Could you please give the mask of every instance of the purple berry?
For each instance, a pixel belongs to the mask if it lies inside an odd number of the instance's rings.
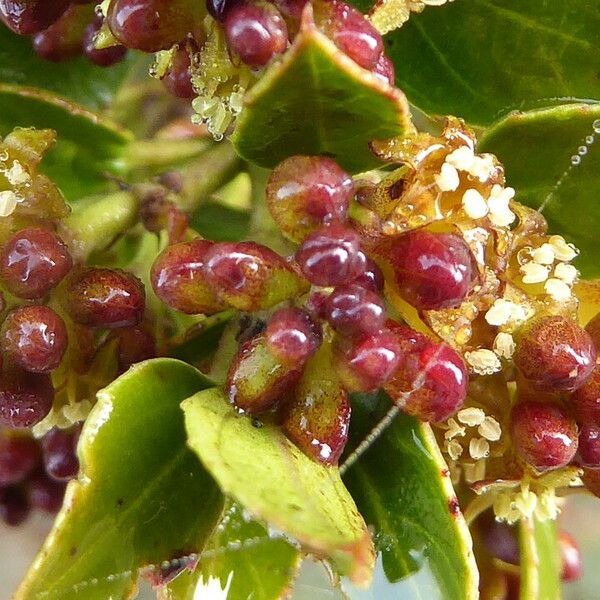
[[[23,428],[30,427],[40,422],[50,411],[54,398],[54,391],[50,377],[45,374],[30,373],[16,368],[0,373],[0,424],[10,428]]]
[[[26,476],[30,474],[36,466],[39,460],[39,449],[36,443],[32,438],[25,436],[18,436],[2,434],[0,438],[0,487],[6,486],[18,483],[24,480]]]
[[[265,334],[267,347],[282,362],[290,364],[303,364],[308,358],[314,354],[321,344],[322,338],[321,328],[306,311],[296,308],[283,308],[274,313],[269,322]]]

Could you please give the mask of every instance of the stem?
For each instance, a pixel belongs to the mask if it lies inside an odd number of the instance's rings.
[[[120,191],[100,198],[96,197],[85,199],[77,203],[71,214],[65,221],[63,225],[67,237],[70,241],[70,248],[76,258],[84,260],[94,251],[102,250],[110,245],[115,238],[137,223],[139,210],[139,201],[135,194],[129,191]]]

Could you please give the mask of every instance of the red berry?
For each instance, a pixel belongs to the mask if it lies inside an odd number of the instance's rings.
[[[532,401],[516,404],[511,415],[511,434],[514,446],[523,459],[539,471],[562,467],[571,462],[577,452],[577,427],[574,421],[560,408],[556,405]]]
[[[157,356],[156,343],[153,335],[143,327],[139,327],[122,328],[112,331],[108,339],[118,339],[118,360],[119,370],[122,372],[128,369],[132,365]]]
[[[72,259],[64,243],[59,237],[49,230],[35,227],[31,227],[22,230],[9,240],[0,253],[0,280],[12,294],[24,298],[33,299],[42,298],[65,277],[72,267]]]
[[[401,348],[402,360],[394,375],[389,379],[384,388],[394,402],[400,406],[404,412],[428,422],[441,422],[457,412],[465,401],[468,385],[468,373],[464,362],[457,352],[446,344],[436,344],[425,336],[406,327],[389,322],[392,331],[396,337]]]
[[[596,365],[591,375],[587,381],[573,393],[570,399],[571,405],[578,420],[583,422],[587,421],[600,422],[600,368]]]
[[[79,467],[79,462],[76,453],[77,442],[79,438],[80,428],[76,428],[69,431],[53,428],[41,439],[41,444],[45,469],[48,475],[57,480],[67,480],[71,479],[77,475]]]
[[[580,428],[578,442],[578,463],[585,467],[592,468],[600,468],[600,426],[595,424],[585,423]]]
[[[313,284],[326,287],[340,285],[347,283],[358,277],[365,270],[366,258],[360,249],[360,237],[355,231],[335,223],[310,234],[304,241],[296,253],[296,259],[303,274]]]
[[[367,334],[355,339],[350,340],[341,338],[335,341],[335,361],[340,379],[347,390],[353,392],[367,392],[376,390],[392,377],[401,360],[401,348],[395,336],[387,330],[373,334]]]
[[[561,561],[561,580],[564,582],[574,582],[581,578],[583,570],[581,554],[577,543],[573,537],[565,531],[559,532],[559,549]]]
[[[143,319],[145,304],[144,286],[138,278],[127,272],[117,269],[111,269],[87,267],[79,270],[70,277],[66,290],[66,307],[73,320],[80,324],[94,328],[114,328],[132,326],[137,324]]]
[[[18,487],[7,487],[5,488],[0,488],[0,519],[10,526],[17,526],[23,523],[30,513],[30,506],[26,497],[22,490]]]
[[[322,342],[322,333],[319,324],[313,320],[306,311],[296,308],[283,308],[274,313],[269,322],[265,334],[267,347],[281,362],[300,365],[316,352]]]
[[[327,319],[332,327],[341,335],[352,336],[379,332],[383,329],[386,318],[385,306],[380,296],[369,290],[353,284],[337,287],[329,297],[323,309],[323,317]]]
[[[239,310],[251,311],[269,308],[285,300],[296,297],[308,287],[284,259],[267,247],[253,242],[244,242],[234,243],[225,242],[212,245],[205,255],[204,272],[207,282],[220,298]]]
[[[349,204],[353,194],[352,178],[331,159],[317,156],[299,156],[291,157],[283,161],[273,170],[267,185],[267,199],[270,213],[284,233],[293,240],[298,242],[315,229],[329,223],[345,221]]]
[[[107,17],[108,26],[117,40],[126,47],[147,52],[155,52],[168,49],[185,39],[186,35],[197,27],[203,17],[203,8],[201,2],[194,0],[112,0],[109,6]]]
[[[433,233],[422,230],[415,230],[392,239],[388,252],[396,283],[403,298],[419,310],[432,310],[457,307],[463,302],[471,290],[476,279],[476,269],[473,255],[464,240],[456,235],[443,233]]]
[[[600,312],[589,321],[585,327],[585,329],[589,334],[592,339],[594,344],[597,348],[600,347]]]
[[[93,63],[98,66],[105,67],[111,66],[122,61],[126,55],[128,49],[124,46],[119,44],[100,49],[95,48],[95,38],[102,26],[103,22],[103,18],[96,18],[86,29],[83,40],[83,50],[86,57]]]
[[[5,356],[27,371],[38,373],[50,372],[58,367],[66,350],[68,342],[67,330],[63,319],[51,309],[45,306],[33,305],[19,308],[9,313],[4,322],[0,331],[0,345]]]
[[[185,47],[178,49],[173,55],[170,69],[162,80],[163,83],[167,89],[173,96],[186,99],[190,99],[195,97],[195,93],[192,85],[190,68],[191,64],[189,52]]]
[[[546,316],[534,320],[525,327],[519,337],[514,357],[514,361],[524,378],[541,389],[560,392],[573,391],[582,386],[593,372],[596,361],[596,350],[589,334],[573,321],[561,316]]]
[[[16,33],[23,35],[27,35],[34,34],[47,28],[59,18],[71,4],[71,0],[0,0],[0,18],[6,26]]]
[[[357,285],[381,295],[384,289],[384,276],[380,269],[374,261],[367,257],[364,271],[355,279],[350,283]]]
[[[3,372],[0,376],[0,424],[10,428],[21,428],[30,427],[40,422],[50,411],[54,398],[54,391],[50,377],[45,374],[39,374],[29,373],[16,368]]]
[[[227,13],[227,11],[238,4],[244,0],[206,0],[206,7],[209,14],[216,20],[220,22],[223,22]]]
[[[37,444],[32,438],[23,436],[8,436],[4,434],[0,438],[0,487],[15,484],[20,482],[33,471],[39,460],[39,450]]]
[[[199,239],[194,240],[168,246],[154,262],[151,272],[151,280],[154,291],[160,299],[171,307],[179,311],[190,314],[211,314],[223,310],[226,306],[215,294],[208,285],[203,269],[207,252],[214,245],[210,241]]]
[[[520,565],[520,553],[518,539],[514,526],[511,526],[503,522],[496,521],[493,515],[488,515],[487,513],[480,517],[477,521],[483,544],[488,553],[493,557],[510,564],[516,565]]]
[[[389,57],[384,54],[382,54],[379,59],[372,72],[388,84],[393,86],[395,82],[395,73],[394,64]]]
[[[590,469],[584,468],[583,471],[582,481],[589,492],[600,498],[600,469]]]
[[[288,34],[286,25],[281,15],[272,4],[264,3],[249,3],[237,4],[228,10],[224,22],[224,27],[229,49],[238,55],[242,62],[252,67],[262,67],[270,61],[272,57],[285,51],[288,41]]]
[[[30,479],[28,486],[28,491],[29,501],[33,507],[48,513],[53,514],[57,513],[60,509],[62,505],[66,484],[63,482],[59,482],[49,477],[44,473],[40,472]]]

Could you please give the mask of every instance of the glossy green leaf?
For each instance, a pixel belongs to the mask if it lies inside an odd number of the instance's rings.
[[[201,555],[199,564],[195,572],[177,578],[168,588],[165,598],[172,600],[193,600],[195,588],[199,585],[207,585],[209,581],[214,586],[218,580],[220,588],[228,590],[227,600],[278,600],[290,589],[299,566],[300,553],[282,537],[269,532],[266,526],[252,519],[239,504],[230,502],[225,511],[221,521],[213,533]]]
[[[223,499],[218,487],[186,445],[183,417],[179,404],[185,398],[210,384],[194,367],[172,359],[157,359],[137,364],[98,394],[98,401],[85,424],[78,447],[81,469],[79,478],[69,484],[64,505],[43,547],[16,595],[15,600],[90,600],[125,599],[134,590],[139,568],[197,552],[203,547],[221,514]]]
[[[337,49],[329,39],[318,31],[305,11],[305,21],[291,48],[280,61],[272,65],[245,97],[245,107],[239,118],[232,140],[241,156],[263,167],[272,167],[292,154],[330,154],[346,168],[354,172],[373,167],[377,162],[369,147],[369,141],[403,135],[409,124],[408,106],[402,93],[384,83],[376,76],[363,69]]]
[[[458,505],[449,477],[448,471],[430,428],[412,417],[399,413],[365,453],[345,472],[344,479],[368,525],[373,528],[378,555],[374,581],[368,595],[355,596],[350,588],[345,590],[353,598],[384,600],[399,598],[406,600],[465,600],[478,598],[478,574],[473,555],[471,537]],[[351,445],[362,441],[390,408],[389,400],[383,393],[379,395],[358,395],[354,397],[351,429]]]
[[[237,209],[222,204],[218,202],[208,202],[200,206],[197,211],[193,214],[189,225],[204,237],[214,241],[240,241],[246,238],[250,224],[250,211]]]
[[[386,36],[387,52],[395,63],[397,84],[407,95],[410,101],[427,113],[459,116],[474,124],[487,124],[511,109],[553,105],[558,100],[600,98],[600,79],[597,74],[600,61],[600,13],[596,2],[588,0],[550,1],[515,0],[458,0],[439,7],[429,7],[420,14],[414,14],[402,28]],[[370,0],[358,0],[357,4],[365,11],[375,3]]]
[[[508,183],[517,190],[516,200],[541,210],[548,221],[550,232],[563,235],[582,251],[575,263],[585,277],[600,277],[600,263],[597,259],[600,248],[600,204],[597,199],[600,186],[600,140],[600,105],[574,104],[525,112],[514,113],[499,121],[484,132],[479,145],[479,150],[495,153],[504,164]]]
[[[134,52],[124,61],[110,68],[97,67],[84,58],[78,58],[59,63],[49,62],[39,57],[32,49],[31,37],[16,35],[2,25],[0,31],[0,83],[13,84],[39,88],[51,91],[94,110],[103,108],[108,105],[136,59]]]
[[[561,571],[556,522],[551,520],[541,522],[535,519],[521,520],[519,529],[521,564],[520,587],[520,600],[559,600],[561,596],[560,575]]]
[[[0,136],[5,135],[16,127],[32,127],[54,129],[58,135],[58,141],[55,147],[49,152],[42,165],[43,169],[59,186],[68,199],[75,199],[80,196],[95,193],[106,189],[109,183],[104,173],[113,169],[113,161],[123,150],[131,135],[113,123],[82,107],[46,91],[0,83]]]
[[[372,545],[370,536],[353,500],[341,481],[337,468],[323,466],[307,457],[273,425],[254,426],[252,418],[237,415],[220,389],[214,388],[199,393],[183,403],[190,446],[194,449],[207,469],[218,482],[224,492],[242,505],[256,518],[264,520],[297,540],[306,548],[319,555],[330,557],[342,573],[346,573],[360,585],[369,582],[372,565]]]

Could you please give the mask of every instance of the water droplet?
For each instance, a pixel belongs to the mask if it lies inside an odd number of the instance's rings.
[[[581,162],[581,157],[577,155],[573,155],[571,158],[571,164],[574,166],[578,166]]]
[[[587,146],[580,146],[578,149],[578,153],[581,157],[582,156],[586,155],[588,150]]]
[[[596,138],[592,135],[587,135],[585,139],[586,144],[590,145],[594,143],[595,139]]]
[[[596,133],[600,133],[600,119],[598,119],[593,122],[593,128]]]

